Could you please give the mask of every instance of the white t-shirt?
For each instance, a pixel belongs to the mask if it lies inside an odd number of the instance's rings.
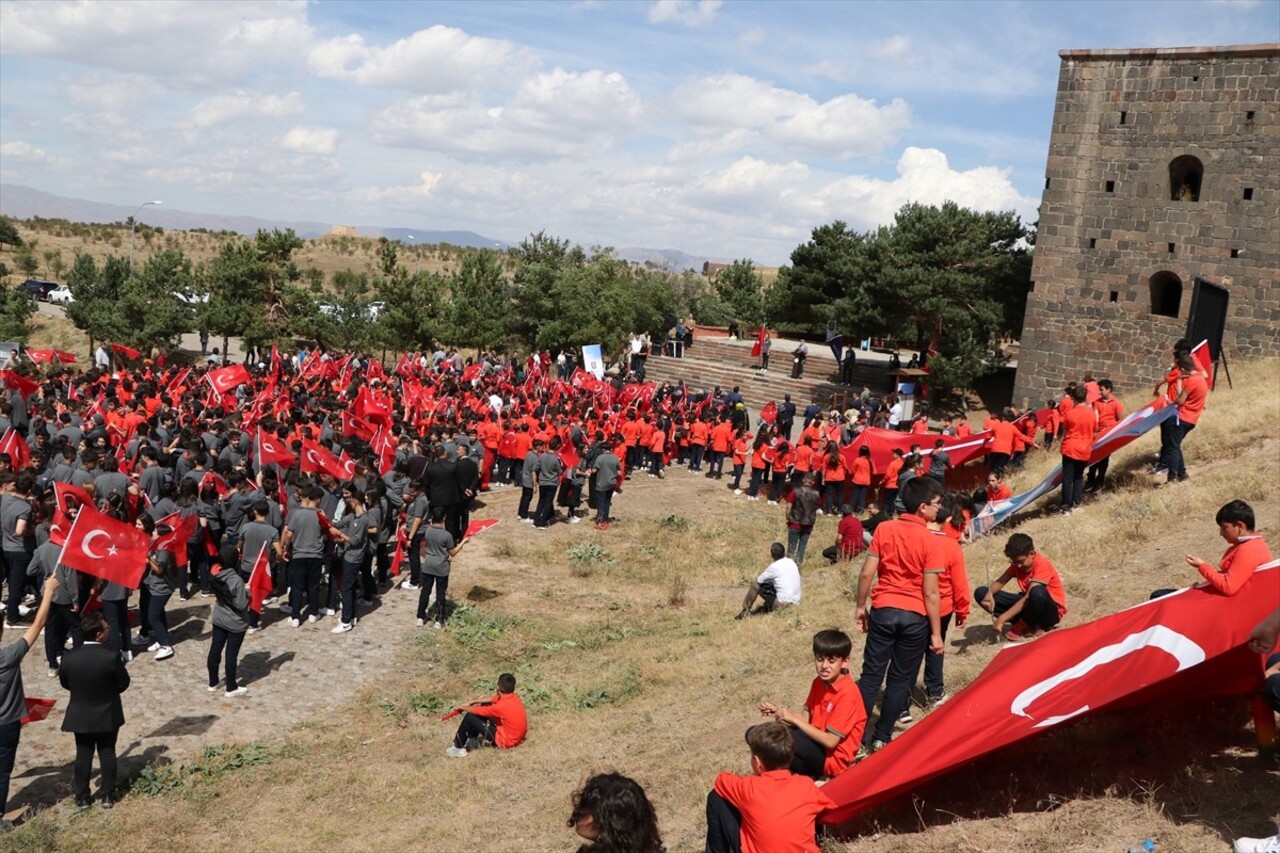
[[[757,584],[762,584],[771,581],[774,585],[779,603],[792,604],[798,604],[801,599],[801,581],[798,566],[792,558],[784,557],[770,564],[757,579]]]
[[[900,423],[903,412],[903,405],[899,402],[890,407],[888,422],[891,426],[896,426]]]

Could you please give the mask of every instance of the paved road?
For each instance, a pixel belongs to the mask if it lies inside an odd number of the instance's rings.
[[[36,304],[38,316],[65,318],[64,306],[41,302]],[[197,333],[190,333],[182,336],[181,341],[181,347],[185,350],[195,353],[200,353],[199,337]],[[243,356],[238,339],[231,338],[227,348],[232,359],[240,360]],[[221,350],[222,343],[220,338],[211,338],[210,347],[217,346]],[[87,337],[83,342],[87,347]]]

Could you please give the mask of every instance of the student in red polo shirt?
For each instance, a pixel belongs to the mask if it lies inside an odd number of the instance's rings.
[[[1101,436],[1116,425],[1124,413],[1124,406],[1114,395],[1114,385],[1108,378],[1097,381],[1099,396],[1092,404],[1097,416],[1097,435]],[[1110,458],[1108,455],[1089,467],[1085,487],[1085,493],[1096,493],[1104,487]]]
[[[993,626],[998,634],[1003,632],[1005,625],[1012,621],[1014,626],[1005,634],[1006,639],[1016,642],[1036,639],[1057,625],[1067,611],[1065,593],[1061,578],[1053,564],[1043,555],[1038,553],[1030,536],[1022,533],[1014,533],[1007,542],[1003,552],[1012,562],[991,587],[980,587],[975,591],[974,600],[993,617]],[[1003,592],[1003,587],[1016,578],[1021,594]]]
[[[1221,594],[1229,596],[1238,593],[1250,579],[1258,567],[1271,561],[1273,557],[1264,539],[1255,532],[1255,514],[1251,506],[1242,500],[1233,500],[1220,508],[1215,518],[1221,536],[1229,546],[1216,569],[1210,562],[1192,554],[1186,555],[1186,562],[1200,573],[1206,584]],[[1157,592],[1171,592],[1174,590],[1163,590]]]
[[[915,477],[902,484],[900,496],[905,512],[899,518],[877,524],[857,586],[856,624],[867,636],[858,686],[866,709],[874,708],[883,682],[885,686],[884,701],[873,732],[864,735],[864,748],[872,753],[891,741],[894,723],[907,707],[910,691],[918,676],[926,648],[941,654],[945,646],[941,635],[939,577],[946,569],[939,538],[929,531],[926,524],[935,518],[943,496],[942,486],[932,477]],[[866,608],[870,596],[872,608]]]
[[[1161,466],[1167,470],[1168,476],[1167,483],[1180,482],[1189,479],[1181,446],[1185,438],[1195,427],[1207,401],[1208,385],[1203,373],[1195,365],[1190,352],[1179,354],[1178,361],[1180,376],[1175,384],[1177,412],[1175,420],[1165,422],[1173,424],[1168,436],[1169,441],[1160,461]]]
[[[746,741],[751,752],[751,775],[741,776],[728,772],[718,774],[707,802],[708,833],[705,849],[711,853],[821,853],[814,836],[816,816],[836,805],[812,781],[789,771],[795,749],[792,730],[781,722],[774,721],[753,726],[746,731]]]
[[[829,629],[816,633],[813,639],[813,652],[816,675],[805,703],[806,712],[802,714],[767,702],[760,702],[760,713],[792,727],[795,740],[795,755],[789,766],[792,772],[815,779],[837,776],[854,760],[866,722],[866,714],[860,694],[847,673],[852,644],[848,635],[838,630]]]
[[[1062,471],[1061,496],[1061,512],[1068,513],[1079,507],[1083,501],[1084,475],[1091,454],[1094,437],[1097,431],[1097,414],[1092,407],[1085,405],[1085,393],[1082,386],[1074,386],[1069,393],[1074,397],[1076,405],[1065,414],[1063,439],[1060,446]]]
[[[469,752],[485,744],[503,749],[514,748],[523,742],[527,734],[527,715],[522,702],[515,692],[516,680],[513,674],[503,673],[498,677],[496,694],[488,699],[477,699],[452,710],[465,713],[454,738],[453,745],[446,750],[446,755],[459,758],[468,756]]]

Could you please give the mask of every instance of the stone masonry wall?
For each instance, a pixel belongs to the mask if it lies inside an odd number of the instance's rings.
[[[1230,299],[1223,345],[1228,357],[1280,356],[1280,114],[1276,111],[1280,79],[1280,44],[1241,47],[1087,51],[1063,51],[1032,277],[1014,395],[1015,402],[1056,399],[1065,383],[1088,370],[1114,380],[1121,395],[1154,383],[1169,365],[1171,343],[1185,334],[1196,277],[1226,288]],[[1198,200],[1172,198],[1182,186],[1171,186],[1170,164],[1184,154],[1196,158],[1204,166]],[[1153,289],[1181,282],[1175,317],[1153,313]]]

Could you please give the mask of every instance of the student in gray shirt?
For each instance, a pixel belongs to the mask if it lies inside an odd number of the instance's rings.
[[[465,543],[466,539],[455,544],[453,537],[444,526],[445,508],[434,508],[432,518],[424,538],[423,549],[422,586],[419,596],[417,615],[417,626],[425,625],[433,585],[436,592],[436,617],[433,626],[438,629],[444,628],[447,615],[446,606],[446,597],[452,557],[456,556]]]
[[[33,565],[38,567],[40,579],[55,577],[58,581],[58,587],[54,593],[45,638],[45,649],[50,677],[57,673],[68,636],[72,638],[74,647],[79,647],[83,641],[77,604],[78,576],[75,570],[58,562],[63,547],[48,540],[37,548],[33,556]]]
[[[339,524],[339,529],[345,538],[341,550],[341,623],[330,631],[336,634],[351,631],[356,625],[356,591],[361,569],[367,556],[371,533],[376,534],[376,527],[370,528],[370,515],[365,505],[363,494],[354,485],[348,484],[343,487],[342,494],[346,510]]]
[[[289,568],[290,601],[288,607],[291,627],[300,627],[305,596],[308,613],[307,622],[314,623],[320,619],[320,584],[323,574],[325,532],[319,517],[319,503],[324,491],[312,483],[299,490],[300,506],[291,511],[286,522],[282,542],[283,549],[290,553]],[[330,536],[337,539],[343,535],[332,529]]]
[[[155,653],[155,660],[159,661],[174,657],[172,636],[169,631],[166,607],[178,584],[176,559],[170,550],[152,550],[147,556],[147,570],[142,580],[150,596],[144,614],[146,633],[154,640],[146,650]],[[166,525],[157,525],[150,516],[142,515],[138,520],[138,527],[150,535],[153,547],[157,539],[173,531]]]
[[[9,589],[6,617],[7,624],[13,627],[26,612],[22,601],[28,582],[28,570],[35,547],[35,534],[34,513],[29,499],[34,483],[34,478],[30,471],[22,471],[15,475],[7,472],[0,476],[0,488],[4,493],[0,495],[0,536]]]
[[[565,466],[558,453],[561,445],[561,439],[558,435],[552,437],[548,451],[540,456],[538,462],[538,480],[539,492],[537,510],[534,520],[535,529],[546,529],[550,525],[554,512],[554,505],[557,488]]]
[[[9,786],[21,733],[21,719],[27,715],[21,672],[21,662],[38,637],[47,620],[53,595],[58,586],[57,577],[50,577],[44,583],[42,601],[32,624],[16,641],[0,649],[0,816],[6,811]],[[4,642],[4,631],[0,627],[0,643]]]

